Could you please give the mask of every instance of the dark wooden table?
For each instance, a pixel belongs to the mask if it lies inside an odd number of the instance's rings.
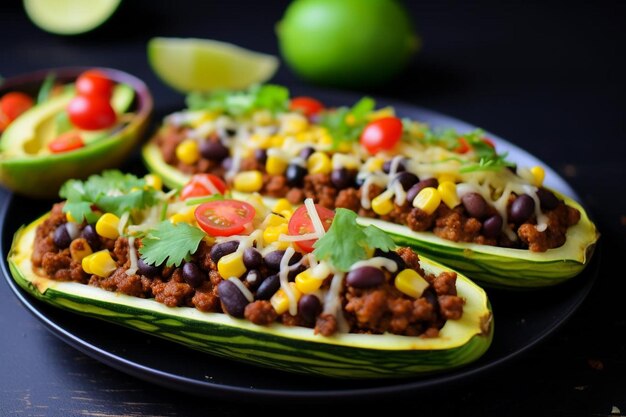
[[[625,6],[616,2],[568,2],[566,6],[548,2],[501,2],[423,1],[409,5],[425,47],[400,78],[382,88],[355,91],[399,100],[449,114],[495,133],[534,154],[562,175],[583,199],[601,230],[601,263],[595,285],[582,306],[551,337],[518,357],[470,381],[376,401],[382,406],[422,415],[540,416],[591,416],[626,415],[626,352],[622,261],[626,253],[625,160],[626,155],[624,30]],[[167,416],[248,415],[266,407],[269,415],[308,411],[318,413],[347,408],[364,412],[373,406],[366,398],[355,401],[334,403],[331,410],[323,400],[259,404],[244,397],[236,400],[193,395],[134,378],[83,354],[54,336],[20,304],[3,279],[0,285],[0,416]],[[153,36],[192,36],[225,40],[264,52],[278,54],[273,23],[279,20],[287,1],[261,2],[252,6],[243,1],[216,2],[155,2],[128,0],[120,14],[98,32],[86,36],[67,38],[47,34],[32,26],[23,13],[20,2],[5,2],[0,8],[0,75],[5,77],[37,69],[69,65],[106,66],[126,70],[144,79],[152,90],[159,111],[183,106],[183,97],[163,86],[150,70],[145,53],[146,42]],[[282,66],[273,82],[313,91]],[[9,194],[0,190],[0,205],[4,205]]]

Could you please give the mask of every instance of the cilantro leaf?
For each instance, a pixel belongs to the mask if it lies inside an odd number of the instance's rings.
[[[265,109],[269,110],[273,113],[281,112],[287,110],[289,101],[289,90],[281,86],[270,84],[263,85],[255,85],[251,87],[246,91],[234,91],[220,90],[209,93],[193,92],[188,95],[186,99],[187,107],[191,110],[199,110],[220,111],[235,116],[243,115],[257,109]]]
[[[320,116],[319,124],[327,129],[333,140],[333,147],[336,148],[343,142],[354,142],[358,140],[365,126],[368,122],[367,115],[375,109],[375,100],[369,97],[364,97],[351,107],[341,107],[322,112]]]
[[[388,236],[380,229],[374,226],[363,227],[356,223],[357,214],[349,209],[338,208],[330,228],[323,237],[318,240],[314,245],[314,255],[321,260],[326,260],[331,263],[338,271],[348,272],[354,263],[367,258],[367,248],[372,249],[380,249],[386,252],[395,248],[395,244],[392,239]]]
[[[142,241],[143,245],[139,251],[146,263],[156,265],[161,265],[165,262],[165,266],[180,266],[183,260],[189,260],[191,254],[195,253],[205,233],[199,229],[184,222],[173,224],[168,219],[160,223],[156,228],[152,229]]]

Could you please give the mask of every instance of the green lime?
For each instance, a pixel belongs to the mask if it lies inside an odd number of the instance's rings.
[[[288,6],[282,19],[277,25],[276,29],[281,53],[286,62],[296,74],[310,81],[330,85],[354,87],[381,83],[389,80],[405,67],[409,59],[418,49],[419,41],[408,13],[396,0],[295,0]]]
[[[63,35],[74,35],[87,32],[96,28],[108,20],[113,14],[121,3],[122,0],[24,0],[24,7],[27,14],[30,19],[35,25],[44,30],[51,33]]]
[[[274,56],[253,51],[228,43],[208,39],[186,38],[152,38],[148,44],[148,60],[153,70],[162,81],[169,86],[181,92],[186,93],[193,91],[208,91],[220,89],[244,89],[254,84],[265,82],[274,75],[279,65],[279,59]]]

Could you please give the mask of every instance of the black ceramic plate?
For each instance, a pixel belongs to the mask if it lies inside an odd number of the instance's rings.
[[[423,377],[408,379],[352,381],[303,376],[260,368],[214,357],[162,339],[94,319],[76,315],[39,302],[16,286],[9,273],[6,259],[13,235],[20,225],[30,222],[51,208],[52,201],[32,201],[0,191],[1,206],[0,210],[1,232],[2,271],[11,289],[28,310],[58,337],[88,355],[123,372],[174,389],[202,395],[254,399],[280,398],[284,400],[322,398],[326,400],[401,394],[462,381],[486,372],[522,354],[553,332],[576,310],[590,290],[597,273],[600,253],[596,253],[592,262],[580,275],[555,288],[509,292],[500,290],[488,290],[495,317],[495,333],[492,346],[484,356],[474,363],[459,369]],[[394,105],[399,115],[415,118],[429,123],[434,126],[447,126],[463,131],[472,130],[473,126],[427,110],[395,103],[381,103]],[[488,134],[497,144],[499,150],[509,152],[510,158],[521,166],[546,165],[521,149],[493,135]],[[578,199],[572,188],[549,167],[546,171],[546,185]],[[140,164],[135,160],[133,171],[143,172]],[[327,103],[337,101],[335,97],[327,97]],[[349,104],[354,101],[342,101]]]

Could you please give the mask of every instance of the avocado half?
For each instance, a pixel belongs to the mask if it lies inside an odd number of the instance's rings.
[[[26,128],[26,137],[37,129],[45,129],[55,115],[64,110],[71,97],[70,92],[30,109],[9,126],[0,139],[0,184],[15,193],[35,198],[56,198],[61,185],[70,178],[83,179],[104,169],[119,166],[131,153],[142,138],[153,111],[153,99],[148,87],[139,79],[127,73],[118,70],[106,68],[98,68],[123,88],[116,89],[118,109],[122,112],[130,109],[135,114],[121,129],[106,132],[90,133],[87,146],[67,153],[38,155],[34,150],[24,148],[29,141],[22,140]],[[74,67],[45,70],[8,79],[0,87],[0,95],[8,91],[17,91],[32,92],[39,87],[48,74],[54,73],[57,80],[66,83],[73,82],[79,74],[92,67]],[[26,116],[24,122],[19,122],[22,116]],[[114,95],[113,102],[115,108],[116,97]],[[128,89],[133,93],[129,98]]]
[[[566,242],[563,246],[540,253],[522,249],[515,249],[461,242],[455,242],[441,238],[430,232],[416,232],[405,226],[371,218],[359,217],[358,222],[363,225],[373,224],[388,233],[398,244],[413,247],[419,253],[430,257],[465,274],[472,279],[487,286],[503,288],[534,288],[556,285],[577,275],[584,269],[591,259],[599,234],[595,226],[582,206],[570,198],[554,191],[566,204],[579,210],[582,215],[579,223],[569,228],[566,234]],[[167,186],[171,188],[180,188],[191,178],[165,162],[157,145],[149,141],[142,149],[142,159],[149,170],[160,175]],[[263,197],[269,207],[273,206],[273,198]],[[245,195],[236,192],[241,198]]]
[[[445,371],[466,365],[478,359],[487,351],[492,341],[494,328],[492,311],[485,291],[461,274],[457,274],[457,294],[465,300],[464,312],[460,320],[448,320],[436,338],[411,337],[388,334],[379,335],[361,334],[338,334],[328,337],[314,334],[313,329],[277,324],[262,326],[221,313],[204,313],[189,307],[168,307],[151,299],[144,299],[111,292],[95,287],[78,283],[55,281],[35,274],[30,260],[37,226],[45,220],[46,215],[17,231],[8,256],[8,262],[13,278],[18,285],[33,296],[47,303],[70,311],[115,323],[181,344],[210,354],[256,365],[295,373],[349,379],[407,377]],[[450,269],[420,256],[420,264],[426,271],[437,273]]]

